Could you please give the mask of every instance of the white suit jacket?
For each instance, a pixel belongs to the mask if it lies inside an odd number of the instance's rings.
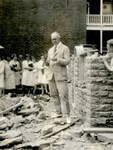
[[[67,65],[69,64],[70,58],[70,52],[69,48],[60,42],[57,46],[57,48],[56,52],[54,52],[55,50],[55,46],[53,46],[53,47],[49,49],[48,54],[47,62],[49,63],[49,68],[47,78],[49,80],[51,80],[54,74],[55,80],[67,80]],[[57,60],[55,63],[54,65],[54,61],[51,60],[54,58],[58,59]]]

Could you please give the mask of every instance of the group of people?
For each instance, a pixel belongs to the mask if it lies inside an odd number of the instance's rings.
[[[44,56],[41,56],[41,60],[37,62],[34,57],[27,54],[26,55],[24,61],[22,57],[17,58],[16,54],[12,55],[12,60],[8,55],[6,58],[2,58],[2,55],[0,55],[0,95],[1,97],[4,90],[4,89],[10,91],[14,92],[16,88],[20,85],[22,85],[23,90],[24,94],[28,94],[32,91],[33,93],[36,89],[36,85],[40,84],[42,89],[42,94],[47,93],[48,93],[48,89],[47,85],[49,85],[49,89],[50,99],[55,102],[54,103],[56,112],[56,116],[60,116],[68,122],[70,122],[70,108],[68,96],[68,84],[67,67],[70,61],[70,52],[68,47],[61,42],[61,38],[59,33],[54,31],[51,35],[51,40],[53,44],[53,46],[49,49],[48,54],[46,60]],[[102,58],[108,70],[113,71],[113,56],[111,56],[111,54],[113,55],[113,39],[107,41],[108,54]],[[111,58],[111,61],[110,66],[107,60],[109,58]]]
[[[22,85],[24,93],[29,93],[33,87],[35,88],[37,84],[41,84],[42,89],[42,95],[44,92],[44,88],[46,93],[48,93],[47,83],[49,85],[49,89],[50,99],[54,101],[55,108],[56,112],[56,116],[61,116],[67,120],[69,121],[68,119],[70,112],[69,101],[68,96],[67,67],[70,61],[70,51],[68,47],[61,42],[61,38],[59,33],[54,31],[51,35],[51,39],[53,46],[49,49],[46,61],[43,55],[40,61],[36,62],[35,58],[27,54],[24,61],[23,59],[23,62],[20,56],[18,60],[17,55],[13,55],[12,61],[8,56],[4,61],[0,56],[0,87],[1,91],[1,95],[4,88],[8,90],[11,89],[15,90],[14,89],[20,84]],[[37,74],[37,67],[38,69],[38,77]]]
[[[45,93],[47,94],[49,93],[48,86],[48,81],[46,78],[47,67],[45,62],[45,58],[43,54],[43,56],[41,56],[41,60],[37,61],[36,60],[34,56],[31,56],[28,54],[25,55],[25,58],[21,55],[20,54],[18,58],[16,54],[14,54],[10,56],[8,55],[6,56],[0,55],[0,96],[4,95],[4,93],[11,93],[12,95],[17,94],[20,88],[22,89],[22,93],[23,95],[27,94],[27,95],[31,94],[35,94],[35,93],[37,86],[37,85],[41,85],[41,89],[43,95]]]

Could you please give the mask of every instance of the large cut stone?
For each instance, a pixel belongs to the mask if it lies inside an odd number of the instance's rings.
[[[0,139],[8,139],[16,137],[19,137],[22,133],[19,131],[10,130],[5,133],[0,134]]]
[[[52,132],[53,130],[53,125],[49,125],[45,126],[44,128],[42,128],[41,132],[42,136],[43,136]]]
[[[104,142],[113,143],[113,133],[99,133],[97,136],[98,140]]]
[[[6,139],[0,142],[0,147],[5,147],[16,144],[22,142],[22,137],[20,137],[22,136],[10,139]]]

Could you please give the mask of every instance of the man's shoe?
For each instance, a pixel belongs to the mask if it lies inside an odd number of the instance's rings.
[[[69,124],[73,121],[71,121],[71,117],[69,115],[65,114],[64,116],[63,114],[63,121],[68,124]]]
[[[67,124],[71,124],[72,120],[71,122],[71,117],[67,116],[66,118],[66,122]]]

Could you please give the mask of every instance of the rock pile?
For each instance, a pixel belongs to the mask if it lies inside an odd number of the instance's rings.
[[[28,149],[26,150],[41,149],[45,149],[48,145],[50,148],[52,144],[53,146],[53,143],[57,145],[59,137],[55,135],[57,134],[73,125],[75,123],[71,124],[68,124],[62,123],[62,118],[57,118],[56,122],[56,118],[52,118],[53,113],[54,113],[52,109],[50,109],[54,107],[49,107],[49,98],[48,96],[38,97],[14,97],[12,98],[8,96],[4,96],[1,100],[2,104],[0,110],[0,150],[21,150]]]

